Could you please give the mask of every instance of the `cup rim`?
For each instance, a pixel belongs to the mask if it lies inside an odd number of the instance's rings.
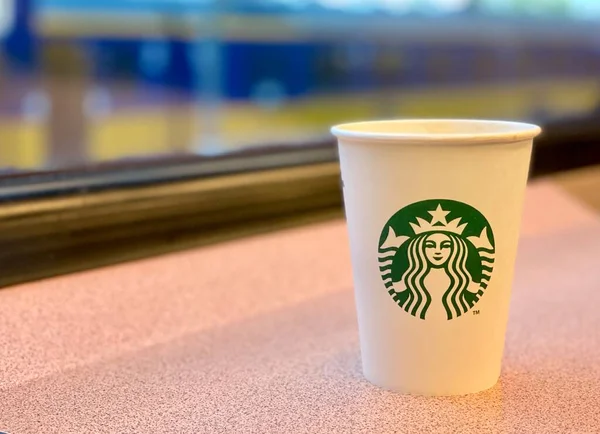
[[[541,128],[536,124],[509,121],[474,119],[394,119],[388,120],[363,121],[339,124],[331,127],[331,133],[339,139],[354,142],[373,142],[396,143],[471,145],[476,144],[503,144],[531,140],[541,132]],[[437,132],[433,131],[425,132],[421,131],[411,132],[410,128],[422,129],[450,123],[455,125],[459,124],[467,132]],[[381,131],[382,127],[392,128],[397,125],[398,132]],[[475,132],[468,132],[470,127]]]

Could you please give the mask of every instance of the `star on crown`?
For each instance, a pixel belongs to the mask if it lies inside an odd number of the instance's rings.
[[[439,231],[451,232],[456,234],[461,235],[467,225],[467,223],[460,224],[461,218],[459,217],[448,222],[446,218],[450,211],[445,211],[439,203],[437,207],[434,211],[427,211],[433,217],[429,222],[423,218],[417,217],[417,223],[409,222],[416,235],[428,232]]]

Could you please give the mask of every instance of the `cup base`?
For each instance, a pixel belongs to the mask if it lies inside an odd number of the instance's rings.
[[[493,381],[483,383],[476,385],[469,385],[465,387],[461,387],[453,386],[449,388],[446,387],[432,388],[424,386],[420,387],[414,384],[409,386],[396,384],[391,384],[372,377],[366,373],[364,373],[365,379],[375,386],[388,391],[404,395],[432,397],[457,396],[462,396],[475,394],[483,392],[492,388],[499,382],[499,375],[494,378]]]

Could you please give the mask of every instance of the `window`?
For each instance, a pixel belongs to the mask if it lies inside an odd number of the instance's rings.
[[[325,1],[236,1],[122,0],[92,1],[41,0],[3,0],[0,9],[0,33],[2,37],[3,92],[1,99],[4,142],[0,152],[0,163],[4,172],[75,167],[82,164],[186,154],[210,156],[255,147],[303,142],[326,137],[330,123],[381,115],[379,97],[396,106],[384,88],[399,93],[419,87],[476,83],[484,86],[495,78],[513,86],[513,80],[531,80],[536,74],[592,77],[597,73],[598,41],[592,24],[573,20],[584,6],[579,2],[502,2],[483,1],[379,2]],[[422,110],[412,111],[411,94],[406,105],[389,115],[420,116]],[[479,116],[504,117],[491,106],[481,108]],[[542,51],[554,58],[539,69]],[[549,20],[561,20],[559,33]],[[530,17],[524,26],[516,17]],[[453,116],[452,110],[440,114]]]

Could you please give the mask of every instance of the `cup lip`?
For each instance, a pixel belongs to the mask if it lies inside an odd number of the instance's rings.
[[[339,139],[352,142],[407,143],[429,145],[453,145],[494,144],[498,145],[530,140],[537,136],[542,130],[538,125],[521,122],[497,120],[437,118],[435,119],[399,119],[364,121],[338,124],[331,128],[331,133]],[[369,131],[357,131],[352,128],[376,126],[389,123],[403,125],[413,124],[420,125],[431,125],[437,123],[457,123],[464,124],[496,126],[498,131],[492,131],[468,133],[426,133],[418,132],[414,133],[406,132],[393,133],[385,132]]]

